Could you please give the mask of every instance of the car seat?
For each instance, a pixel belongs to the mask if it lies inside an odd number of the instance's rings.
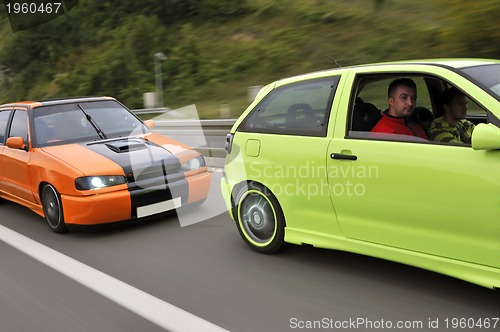
[[[369,132],[376,124],[380,119],[382,115],[381,111],[375,105],[370,103],[362,102],[355,105],[353,110],[352,125],[351,130],[356,131],[365,131]]]
[[[67,115],[62,113],[57,113],[53,118],[53,130],[52,134],[53,134],[52,140],[65,140],[69,139],[78,135],[78,130],[81,125],[73,123],[76,121],[72,121],[71,117]]]
[[[428,109],[424,107],[419,106],[414,109],[414,111],[410,117],[410,120],[417,123],[428,133],[432,122],[434,119],[434,114]]]
[[[51,129],[43,119],[39,118],[35,118],[35,124],[36,142],[39,144],[46,144],[53,135],[52,131]]]
[[[315,126],[319,125],[319,121],[315,117],[314,111],[310,105],[305,103],[297,103],[299,104],[294,104],[289,107],[286,114],[286,120],[285,118],[287,128],[293,128],[308,129]]]

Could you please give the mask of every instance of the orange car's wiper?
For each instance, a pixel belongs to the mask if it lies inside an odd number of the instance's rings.
[[[89,114],[85,112],[83,108],[79,105],[78,106],[80,109],[84,114],[87,120],[92,126],[98,134],[101,139],[105,139],[107,138],[103,131],[102,131],[96,123]]]

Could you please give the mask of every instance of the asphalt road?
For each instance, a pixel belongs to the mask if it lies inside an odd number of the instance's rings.
[[[185,226],[190,214],[169,215],[130,225],[118,225],[106,230],[93,230],[60,235],[51,232],[42,219],[27,209],[8,202],[0,205],[0,224],[95,269],[225,329],[232,331],[282,331],[297,330],[319,320],[323,328],[315,330],[339,330],[339,323],[355,331],[387,330],[391,323],[394,330],[436,331],[428,325],[445,331],[447,319],[450,331],[454,318],[481,319],[500,317],[500,294],[459,280],[403,265],[349,253],[294,246],[274,255],[256,254],[245,245],[227,214],[218,212],[220,202],[216,199],[198,208],[197,215],[214,216],[207,220]],[[149,319],[139,315],[0,241],[0,331],[163,331]],[[453,329],[471,331],[500,330],[500,321],[495,328]],[[411,329],[397,328],[398,321],[415,327]]]

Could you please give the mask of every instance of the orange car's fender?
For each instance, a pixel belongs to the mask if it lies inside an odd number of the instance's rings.
[[[50,155],[46,154],[39,149],[35,148],[32,155],[31,164],[28,170],[30,178],[32,191],[36,201],[41,205],[40,192],[42,184],[47,183],[52,185],[60,193],[74,193],[76,190],[74,179],[78,177],[84,176],[84,174],[75,168]]]
[[[80,191],[76,189],[74,180],[79,177],[86,176],[111,175],[124,175],[122,168],[112,161],[78,144],[65,145],[33,149],[33,154],[31,162],[32,166],[32,188],[35,195],[39,200],[38,193],[40,184],[44,182],[52,184],[58,190],[60,194],[75,196],[82,196],[89,195],[94,193],[90,191]],[[99,173],[94,169],[97,164],[99,165]],[[79,165],[77,168],[70,165]]]
[[[129,219],[131,206],[130,197],[126,184],[93,190],[80,191],[76,189],[75,179],[82,176],[93,175],[124,175],[121,167],[110,160],[77,144],[51,147],[33,149],[33,153],[30,170],[31,174],[31,183],[33,194],[37,202],[41,205],[40,190],[42,183],[51,183],[61,195],[63,206],[64,218],[68,224],[86,224],[90,222],[95,224],[111,220]],[[94,170],[96,164],[99,164],[100,173]],[[78,164],[78,169],[69,164]],[[44,211],[40,209],[42,216]]]

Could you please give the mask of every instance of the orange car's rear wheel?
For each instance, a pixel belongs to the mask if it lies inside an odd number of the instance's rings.
[[[67,228],[65,223],[62,205],[60,195],[54,187],[50,184],[46,184],[43,188],[41,197],[44,214],[47,222],[52,231],[59,233],[63,233],[67,231]]]

